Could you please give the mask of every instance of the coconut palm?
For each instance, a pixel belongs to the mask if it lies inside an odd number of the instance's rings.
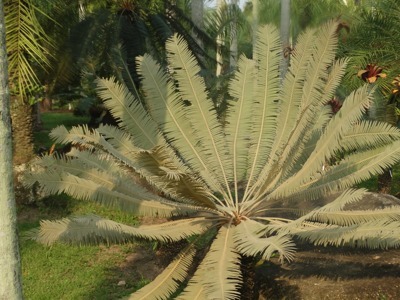
[[[338,113],[332,115],[329,103],[345,71],[347,59],[335,60],[337,23],[331,22],[317,30],[309,29],[300,35],[283,82],[279,74],[282,51],[279,31],[271,25],[260,28],[255,48],[257,61],[241,56],[234,78],[230,80],[229,91],[232,99],[223,124],[218,118],[195,59],[183,38],[175,35],[166,43],[168,68],[164,69],[148,54],[137,59],[144,100],[135,99],[123,83],[118,83],[113,78],[97,80],[97,93],[119,121],[120,127],[102,126],[92,132],[86,127],[76,127],[68,131],[62,125],[53,130],[51,136],[59,143],[72,143],[78,146],[65,156],[49,155],[36,160],[36,173],[27,177],[27,185],[38,181],[45,193],[52,194],[63,192],[80,199],[94,201],[140,215],[168,218],[166,223],[133,227],[92,215],[71,217],[56,221],[43,221],[39,229],[31,232],[31,238],[48,245],[58,242],[81,244],[105,242],[126,242],[138,237],[169,243],[193,237],[164,271],[152,282],[130,296],[131,299],[167,299],[185,281],[185,286],[177,299],[238,299],[242,277],[240,265],[242,257],[247,256],[268,260],[275,254],[283,261],[292,260],[295,254],[295,240],[306,241],[316,245],[327,245],[378,248],[397,247],[400,243],[400,206],[370,211],[346,210],[346,204],[360,201],[367,191],[363,189],[351,189],[353,185],[381,172],[386,167],[400,159],[400,131],[388,124],[364,120],[363,115],[372,101],[369,86],[364,86],[349,94]],[[329,195],[336,195],[331,202],[319,208],[313,206],[313,200]],[[200,238],[204,256],[198,259],[193,258]],[[298,211],[300,202],[309,202],[309,211]],[[193,275],[186,281],[191,265],[196,267]],[[148,188],[135,184],[144,181]],[[302,212],[300,217],[291,213]]]

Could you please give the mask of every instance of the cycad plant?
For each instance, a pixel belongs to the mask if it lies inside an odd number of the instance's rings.
[[[316,30],[310,29],[301,34],[291,58],[291,66],[282,80],[278,68],[282,57],[279,33],[274,26],[265,26],[259,30],[255,48],[257,61],[241,56],[236,74],[228,86],[232,100],[223,123],[218,119],[212,101],[209,97],[197,63],[182,38],[174,35],[166,44],[168,65],[165,70],[149,55],[137,58],[143,101],[136,100],[126,87],[112,79],[97,79],[97,93],[119,121],[119,127],[102,126],[92,131],[85,127],[76,127],[68,131],[62,126],[53,130],[51,136],[59,143],[71,143],[78,146],[65,156],[44,156],[36,162],[37,173],[27,178],[32,185],[37,180],[47,194],[64,193],[83,200],[91,200],[140,215],[168,218],[166,223],[133,227],[92,215],[68,218],[57,221],[43,221],[40,228],[31,236],[45,245],[56,242],[75,243],[125,242],[137,237],[166,242],[172,242],[189,238],[188,244],[154,281],[131,295],[131,299],[168,299],[183,282],[185,286],[177,299],[239,299],[242,279],[240,264],[242,256],[253,256],[266,261],[274,255],[289,262],[295,255],[295,241],[307,241],[317,245],[353,246],[373,248],[397,247],[400,243],[400,206],[369,211],[345,210],[346,204],[360,201],[367,190],[350,188],[398,161],[400,152],[400,131],[388,124],[365,120],[363,116],[371,101],[371,92],[367,85],[349,94],[339,112],[333,115],[328,103],[334,95],[346,67],[347,59],[335,60],[337,22],[331,22]],[[194,243],[203,236],[202,243],[206,252],[200,260],[196,257]],[[313,208],[313,200],[336,194],[328,205]],[[309,202],[311,208],[307,211],[297,209],[300,202]],[[196,267],[193,276],[187,276],[193,263]],[[134,182],[146,182],[146,189]]]

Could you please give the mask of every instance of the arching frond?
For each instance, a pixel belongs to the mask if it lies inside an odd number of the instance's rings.
[[[291,134],[286,145],[279,158],[279,164],[284,170],[281,175],[284,179],[291,174],[295,173],[294,169],[299,163],[302,164],[306,161],[298,162],[302,157],[309,157],[312,152],[305,153],[307,143],[312,139],[315,132],[322,132],[332,115],[331,107],[327,104],[329,100],[333,98],[334,93],[340,82],[340,80],[344,74],[347,63],[347,60],[338,60],[331,68],[329,75],[321,81],[316,89],[317,93],[314,89],[314,101],[303,106],[302,114],[300,115],[295,128]],[[306,99],[311,96],[303,94],[303,99]],[[317,144],[312,142],[315,146]],[[326,66],[325,62],[323,65]]]
[[[315,211],[320,212],[341,211],[347,204],[354,203],[360,201],[368,193],[366,189],[348,189],[339,195],[336,199],[320,208]]]
[[[315,37],[315,45],[312,50],[312,56],[311,54],[309,65],[303,86],[302,105],[301,103],[303,109],[310,105],[318,102],[324,99],[322,96],[322,92],[324,92],[325,83],[328,77],[328,69],[334,63],[338,41],[336,37],[337,35],[337,24],[335,21],[331,21],[320,27]]]
[[[208,299],[237,299],[239,296],[238,288],[241,282],[240,257],[236,252],[233,238],[234,228],[226,226],[222,226],[219,230],[216,237],[211,246],[209,251],[199,267],[204,269],[202,281],[207,298]]]
[[[188,51],[186,42],[175,35],[166,45],[167,55],[173,77],[179,87],[178,94],[181,98],[181,102],[185,100],[189,102],[185,109],[185,113],[191,124],[191,128],[190,132],[196,137],[198,142],[203,148],[210,168],[218,179],[223,182],[225,190],[224,191],[229,198],[225,200],[233,204],[233,200],[229,189],[228,176],[227,171],[232,170],[231,166],[232,162],[227,155],[228,151],[225,142],[225,137],[222,131],[222,126],[217,117],[216,112],[213,108],[213,103],[208,97],[204,80],[199,74],[200,70],[192,54]]]
[[[251,126],[251,133],[249,134],[250,144],[247,176],[248,182],[246,188],[245,199],[250,187],[258,177],[269,156],[276,132],[278,124],[274,123],[277,119],[280,81],[279,76],[279,66],[281,59],[281,46],[279,33],[274,26],[266,26],[259,29],[255,46],[255,56],[257,57],[256,66],[256,81],[253,94],[254,99],[253,102],[251,115],[246,116],[250,118]]]
[[[97,79],[97,91],[100,98],[102,98],[106,106],[110,110],[113,115],[126,130],[131,133],[135,140],[136,145],[144,149],[149,149],[157,145],[161,138],[158,131],[157,126],[147,113],[139,100],[135,98],[125,86],[116,82],[114,78],[108,79]]]
[[[159,240],[167,242],[178,241],[190,236],[200,234],[205,232],[211,224],[204,218],[185,219],[153,225],[143,225],[136,227],[129,226],[105,219],[95,215],[88,215],[62,219],[54,221],[45,220],[41,221],[40,228],[32,230],[26,234],[27,238],[33,239],[45,245],[50,245],[57,242],[80,245],[85,244],[118,243],[122,243],[131,241],[135,238],[142,238],[154,240]]]
[[[39,86],[40,84],[35,67],[40,66],[43,70],[50,66],[49,58],[50,60],[49,51],[54,49],[53,43],[42,27],[37,17],[37,12],[48,19],[49,17],[39,10],[34,1],[4,1],[4,9],[6,32],[6,42],[8,59],[9,77],[11,88],[25,96]]]
[[[184,281],[185,277],[187,276],[188,270],[193,260],[195,252],[192,247],[188,247],[181,251],[178,255],[164,270],[161,274],[156,277],[153,281],[142,288],[138,291],[132,294],[128,299],[137,300],[166,299],[179,287],[179,283]]]
[[[194,206],[187,205],[186,208],[182,208],[186,205],[171,202],[158,196],[154,195],[142,188],[138,187],[135,194],[129,195],[108,189],[104,186],[93,181],[84,179],[65,172],[60,173],[56,171],[47,171],[35,175],[35,179],[27,183],[33,184],[36,180],[42,188],[45,194],[58,194],[63,192],[73,197],[78,199],[95,201],[106,206],[117,208],[122,210],[131,211],[141,215],[168,217],[174,215],[184,215],[199,209]]]
[[[312,221],[343,226],[349,226],[354,224],[358,224],[373,221],[382,220],[386,219],[387,221],[396,220],[400,220],[400,206],[393,206],[395,207],[384,208],[386,209],[364,210],[338,211],[316,211],[314,215],[308,219]]]
[[[293,191],[288,193],[301,197],[305,196],[314,199],[320,197],[326,193],[348,188],[369,178],[374,175],[381,174],[385,169],[399,161],[400,146],[400,142],[396,141],[390,145],[377,148],[349,155],[336,165],[331,167],[321,176],[301,186],[301,192],[297,193]]]
[[[264,260],[269,260],[273,254],[278,253],[281,261],[286,260],[290,261],[294,259],[295,245],[289,235],[279,235],[263,237],[263,232],[259,233],[260,227],[259,223],[251,220],[242,221],[235,229],[235,232],[234,236],[236,247],[242,255],[255,256],[259,253]]]
[[[335,154],[335,150],[340,149],[340,141],[341,137],[347,128],[349,128],[355,122],[359,121],[369,104],[371,99],[368,91],[368,87],[364,86],[349,96],[344,103],[343,108],[339,113],[334,116],[327,126],[322,135],[316,144],[314,151],[311,154],[300,170],[294,175],[272,192],[271,195],[282,193],[283,195],[287,195],[285,189],[289,188],[293,190],[293,186],[299,186],[308,181],[313,180],[313,176],[321,169],[326,160]]]
[[[181,294],[175,299],[180,300],[184,300],[188,299],[199,300],[206,300],[207,298],[202,280],[206,275],[202,264],[201,264],[197,267],[196,271]]]
[[[355,124],[348,129],[344,134],[341,140],[340,146],[345,150],[349,151],[357,149],[364,149],[370,147],[382,146],[382,145],[391,143],[400,136],[400,130],[397,128],[387,123],[374,121],[362,121],[362,122]]]
[[[276,151],[286,144],[287,139],[292,131],[301,107],[301,101],[303,92],[301,83],[305,80],[307,73],[307,69],[312,53],[310,51],[314,45],[315,39],[315,30],[309,29],[302,34],[298,39],[298,42],[291,58],[291,64],[282,83],[281,93],[282,91],[281,101],[279,109],[279,114],[277,120],[277,131],[272,152],[273,157],[271,157],[272,161],[276,159],[275,156],[279,154]]]
[[[198,172],[198,170],[204,170],[203,175],[205,182],[214,189],[224,193],[224,190],[213,174],[213,170],[207,163],[208,159],[204,149],[204,145],[199,143],[195,135],[191,134],[189,119],[184,113],[185,105],[181,98],[174,92],[175,88],[172,82],[167,80],[160,67],[148,54],[143,57],[138,59],[139,63],[139,74],[144,77],[143,82],[143,88],[145,91],[147,104],[151,115],[165,134],[168,140],[177,150],[182,157],[192,169]]]
[[[372,221],[365,223],[343,227],[335,225],[330,225],[314,223],[309,224],[310,228],[296,233],[295,235],[316,245],[325,245],[362,247],[373,249],[386,249],[390,247],[396,247],[400,246],[400,241],[399,237],[400,231],[400,222],[393,221],[389,222],[385,219],[383,220]]]
[[[230,94],[234,99],[231,103],[226,118],[225,133],[227,136],[227,145],[232,152],[233,168],[233,177],[228,180],[235,182],[235,194],[237,198],[237,183],[245,179],[247,168],[249,147],[250,145],[249,137],[251,126],[251,119],[249,119],[255,104],[253,90],[255,78],[255,67],[254,62],[241,56],[238,63],[238,70],[230,84]],[[236,197],[235,201],[237,204],[238,200]]]
[[[130,166],[150,184],[156,188],[163,186],[163,191],[170,196],[183,200],[186,199],[195,201],[199,201],[209,207],[214,207],[214,203],[207,196],[208,190],[204,184],[197,180],[195,176],[191,176],[185,173],[187,169],[182,166],[170,149],[159,146],[149,151],[145,151],[136,147],[130,135],[110,126],[100,126],[98,130],[90,130],[86,127],[75,127],[68,132],[62,125],[53,130],[51,135],[57,142],[79,144],[84,146],[89,149],[97,148],[112,156],[121,163]],[[79,152],[69,153],[72,156],[77,156]],[[88,159],[95,159],[95,155],[89,155]]]

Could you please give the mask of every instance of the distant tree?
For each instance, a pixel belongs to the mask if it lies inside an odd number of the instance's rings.
[[[283,78],[285,73],[286,73],[289,63],[289,57],[291,57],[287,54],[290,53],[290,0],[282,0],[281,3],[281,11],[280,28],[282,45],[284,50],[283,52],[284,58],[283,62],[281,66],[281,77]]]
[[[204,4],[203,0],[192,0],[191,3],[191,17],[192,21],[200,30],[204,30]],[[197,42],[200,47],[203,47],[203,41],[197,37],[197,33],[193,32],[193,36],[194,38]]]
[[[8,83],[8,71],[7,54],[5,42],[5,27],[4,20],[3,1],[0,0],[0,174],[1,178],[0,183],[0,262],[1,269],[0,274],[0,299],[4,300],[9,299],[15,300],[22,299],[20,260],[17,235],[16,232],[16,209],[13,185],[12,148],[11,125],[9,106],[10,97]]]

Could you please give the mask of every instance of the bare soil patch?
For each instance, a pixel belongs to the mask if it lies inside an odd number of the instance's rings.
[[[329,247],[316,247],[307,245],[299,247],[295,260],[289,264],[281,265],[274,259],[255,268],[255,281],[250,283],[251,290],[244,291],[241,300],[261,300],[268,299],[279,300],[283,299],[290,300],[350,300],[373,300],[395,300],[400,299],[400,250],[360,250]],[[124,262],[119,265],[117,272],[121,272],[119,278],[127,278],[130,282],[145,279],[152,281],[168,264],[173,259],[173,254],[167,249],[162,249],[155,252],[145,247],[135,247],[135,252],[127,255]]]
[[[400,250],[379,251],[344,249],[329,247],[325,248],[308,246],[299,250],[294,261],[289,264],[281,266],[276,262],[271,261],[257,268],[256,275],[259,292],[256,299],[308,299],[312,300],[333,299],[337,300],[352,299],[400,299]]]

